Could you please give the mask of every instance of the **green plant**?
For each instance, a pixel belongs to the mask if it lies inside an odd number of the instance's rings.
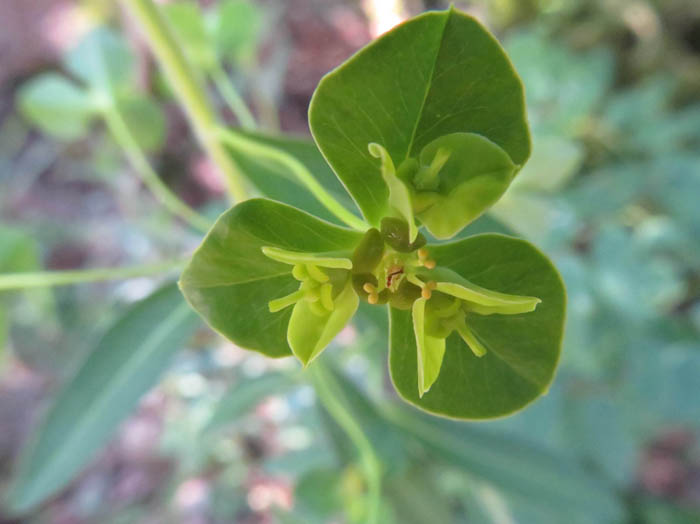
[[[190,65],[193,60],[224,92],[234,87],[221,81],[220,49],[210,56],[211,34],[199,27],[185,7],[172,7],[169,23],[149,0],[123,1],[139,21],[173,89],[182,102],[202,144],[228,180],[231,197],[241,201],[218,218],[182,274],[179,285],[189,302],[216,331],[243,347],[274,357],[294,355],[309,366],[323,404],[359,450],[374,499],[378,498],[380,470],[372,446],[344,402],[337,400],[338,379],[315,360],[355,313],[361,301],[388,311],[391,319],[389,369],[400,396],[428,412],[461,419],[486,419],[514,413],[549,389],[558,361],[564,321],[565,293],[560,277],[548,258],[526,241],[496,234],[474,235],[444,244],[479,217],[503,195],[531,154],[522,84],[499,44],[478,22],[454,10],[424,14],[392,30],[325,77],[315,93],[309,115],[316,146],[223,127],[202,91],[202,78]],[[150,322],[144,310],[163,323],[142,343],[148,348],[142,356],[118,351],[120,324],[106,336],[53,407],[19,475],[14,508],[24,511],[56,490],[73,475],[160,372],[168,350],[167,329],[191,330],[191,320],[175,301],[172,286],[148,298],[120,323]],[[146,161],[132,124],[118,112],[123,89],[113,79],[127,77],[125,59],[111,59],[106,51],[78,62],[93,64],[94,71],[81,77],[82,66],[72,70],[90,89],[86,98],[62,78],[28,85],[21,101],[25,114],[50,132],[69,138],[85,132],[90,117],[101,116],[144,180],[169,209],[202,230],[209,222],[188,208],[161,183]],[[121,271],[100,270],[79,274],[42,273],[0,276],[0,290],[157,272],[161,267],[147,266]],[[85,451],[84,456],[54,453],[64,437]],[[99,35],[90,50],[119,49],[112,37]],[[289,195],[271,186],[266,174],[281,172],[280,183],[290,183]],[[115,374],[96,394],[83,399],[75,391],[100,389],[96,379]],[[177,44],[176,33],[201,35],[201,43],[190,37],[184,52]],[[141,357],[150,364],[138,380],[129,380]],[[348,209],[345,187],[363,215]],[[375,500],[366,521],[377,521],[379,509]],[[107,424],[101,424],[100,412],[118,414]],[[255,191],[288,203],[246,196]],[[82,421],[73,431],[63,431],[74,417]],[[242,125],[251,117],[238,110]]]

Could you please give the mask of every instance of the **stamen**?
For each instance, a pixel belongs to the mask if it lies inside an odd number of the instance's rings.
[[[273,313],[277,312],[297,302],[306,296],[306,291],[301,288],[296,291],[286,296],[277,299],[271,300],[268,304],[269,311]]]
[[[436,267],[436,263],[435,260],[430,259],[426,259],[428,260],[423,261],[423,266],[427,268],[428,269],[433,269]]]
[[[362,289],[369,294],[377,293],[376,292],[376,288],[372,283],[368,282],[367,282],[363,285]]]
[[[319,268],[312,264],[307,264],[306,269],[310,277],[314,280],[321,282],[327,282],[329,279],[328,275],[321,271]]]
[[[426,286],[422,288],[421,293],[422,298],[426,299],[426,300],[430,299],[432,295],[432,291]]]
[[[417,252],[418,258],[421,260],[427,259],[429,255],[429,253],[427,249],[425,248],[420,248]]]
[[[320,299],[321,303],[327,310],[332,311],[334,308],[334,304],[332,298],[332,285],[328,283],[321,285],[320,292]]]
[[[367,298],[368,303],[373,305],[378,303],[378,298],[379,300],[378,294],[374,293],[370,293]]]

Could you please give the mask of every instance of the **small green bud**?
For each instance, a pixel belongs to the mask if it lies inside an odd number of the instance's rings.
[[[384,217],[381,222],[381,234],[386,244],[397,251],[406,253],[414,251],[422,247],[426,244],[426,238],[420,233],[416,236],[415,241],[411,242],[410,239],[408,224],[402,219],[390,217]]]

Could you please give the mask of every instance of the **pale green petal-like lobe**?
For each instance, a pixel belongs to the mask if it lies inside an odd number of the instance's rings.
[[[482,311],[486,314],[512,314],[532,312],[541,301],[538,297],[533,297],[508,294],[495,291],[476,285],[450,269],[438,267],[432,270],[422,270],[418,272],[419,277],[425,280],[433,280],[437,282],[436,290],[469,302],[473,311],[478,313]],[[486,306],[480,310],[477,306]]]
[[[382,145],[375,143],[369,143],[368,148],[371,155],[381,159],[381,168],[382,176],[389,189],[389,196],[388,203],[392,211],[397,214],[407,222],[409,227],[409,236],[410,242],[414,242],[417,236],[418,232],[415,222],[410,192],[403,181],[396,176],[396,172],[394,164],[386,149]]]
[[[280,262],[293,265],[300,264],[312,264],[321,267],[343,269],[352,269],[352,262],[349,258],[339,257],[330,257],[309,253],[302,253],[269,246],[265,246],[261,248],[263,253],[267,257]]]
[[[511,159],[506,151],[485,137],[475,133],[454,133],[437,138],[425,146],[420,155],[421,166],[434,166],[433,170],[423,167],[440,179],[434,190],[426,193],[417,192],[416,199],[420,200],[429,194],[431,205],[416,214],[429,231],[438,238],[445,239],[453,236],[481,215],[499,199],[507,189],[519,167]],[[435,175],[435,168],[439,169],[439,174]]]
[[[288,342],[294,355],[306,366],[323,351],[326,347],[351,319],[359,305],[359,298],[353,289],[350,280],[341,292],[334,300],[334,309],[324,315],[318,315],[313,309],[315,305],[306,300],[300,300],[294,307],[289,323],[287,335]]]
[[[422,397],[430,388],[437,379],[440,371],[445,351],[445,338],[431,337],[425,333],[425,307],[427,300],[422,297],[414,302],[412,309],[412,314],[415,337],[416,338],[418,373],[418,385],[419,397]]]

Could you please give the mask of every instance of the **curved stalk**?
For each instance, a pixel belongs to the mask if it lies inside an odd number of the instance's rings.
[[[10,273],[0,274],[0,291],[41,287],[46,287],[67,285],[100,281],[126,279],[159,274],[185,265],[186,260],[172,260],[158,263],[111,268],[101,268],[74,270],[68,270]]]
[[[212,224],[208,219],[198,213],[178,198],[163,182],[151,166],[145,154],[131,132],[117,108],[109,107],[101,112],[109,130],[126,155],[143,182],[153,194],[169,211],[185,220],[195,228],[205,233],[209,230]]]
[[[214,163],[223,172],[229,193],[238,202],[246,199],[247,194],[244,180],[239,170],[216,136],[217,118],[206,95],[200,79],[187,60],[171,29],[156,5],[150,0],[120,0],[140,27],[171,86],[181,102],[188,118],[200,143]]]
[[[242,128],[247,129],[256,129],[257,125],[254,117],[248,108],[242,97],[235,88],[224,69],[218,64],[209,72],[209,73],[217,89],[220,93],[226,103],[238,120]]]
[[[259,142],[248,138],[230,129],[220,128],[219,135],[224,143],[242,152],[257,156],[263,157],[276,162],[289,169],[301,184],[308,189],[317,200],[336,217],[349,226],[357,230],[364,231],[368,229],[368,225],[361,219],[349,211],[329,193],[324,188],[300,161],[280,149]]]
[[[359,454],[361,463],[365,473],[368,490],[369,501],[367,518],[365,522],[369,524],[374,524],[378,522],[381,499],[381,465],[368,438],[347,407],[339,388],[332,375],[324,366],[319,358],[310,368],[317,395],[330,415],[343,430],[354,444]]]

